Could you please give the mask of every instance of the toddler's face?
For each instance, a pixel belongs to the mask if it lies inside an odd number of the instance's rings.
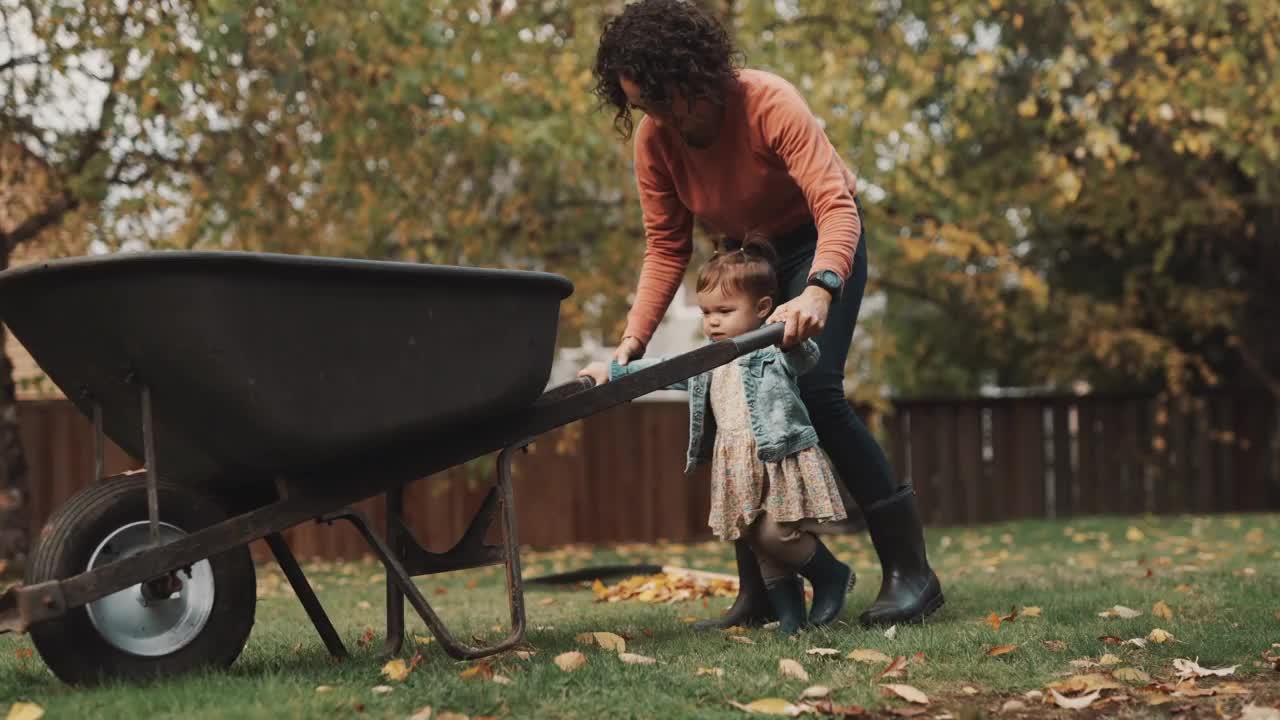
[[[768,316],[772,310],[773,303],[771,298],[762,298],[755,300],[746,293],[740,292],[726,294],[719,287],[698,293],[698,301],[703,314],[703,328],[705,334],[712,342],[734,337],[758,328]]]

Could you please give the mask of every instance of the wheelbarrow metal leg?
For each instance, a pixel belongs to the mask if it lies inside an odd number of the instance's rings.
[[[287,579],[331,656],[341,659],[348,657],[348,653],[340,638],[287,543],[279,533],[269,533],[265,539]]]
[[[511,621],[511,630],[505,639],[493,645],[477,647],[461,643],[453,637],[414,583],[411,576],[395,553],[372,529],[362,513],[350,508],[324,517],[326,522],[342,519],[349,521],[362,535],[385,566],[388,578],[408,600],[450,657],[467,660],[490,656],[516,647],[523,642],[525,633],[525,614],[513,491],[511,485],[511,456],[513,451],[527,446],[527,441],[506,449],[499,455],[498,491],[503,517],[503,551],[507,573],[508,596]]]
[[[152,410],[152,401],[150,387],[143,383],[141,387],[141,403],[142,425],[146,471],[147,505],[151,540],[153,545],[159,545],[158,490],[158,469],[156,463],[156,448]]]
[[[388,656],[395,656],[401,654],[404,637],[404,596],[389,574],[386,583],[386,636],[383,653]],[[395,557],[403,563],[405,557],[402,522],[404,488],[400,486],[386,493],[386,542]]]

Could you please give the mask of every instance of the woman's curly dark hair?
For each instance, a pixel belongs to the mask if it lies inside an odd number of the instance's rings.
[[[740,53],[721,24],[687,0],[640,0],[627,6],[621,14],[609,19],[604,25],[593,70],[596,82],[592,92],[615,111],[614,127],[623,138],[630,138],[634,127],[627,98],[620,84],[620,75],[624,75],[642,89],[645,98],[655,103],[669,102],[668,88],[678,88],[681,94],[690,99],[703,97],[722,103],[725,88],[733,79],[740,60]]]

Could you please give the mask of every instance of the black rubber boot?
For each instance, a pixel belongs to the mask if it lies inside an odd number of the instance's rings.
[[[809,624],[816,626],[828,624],[836,619],[844,607],[847,594],[853,587],[857,577],[852,568],[834,557],[821,541],[817,539],[815,551],[811,559],[797,572],[810,581],[814,591],[813,600],[808,619]]]
[[[778,619],[765,587],[755,554],[744,540],[737,540],[734,545],[739,578],[739,593],[733,604],[726,613],[719,618],[699,621],[691,624],[691,628],[698,631],[726,629],[733,626],[750,627],[763,625]]]
[[[922,525],[913,488],[903,487],[892,495],[870,505],[865,512],[869,533],[881,562],[883,573],[882,583],[877,600],[859,617],[864,626],[902,624],[921,622],[945,603],[939,580],[928,564]]]
[[[767,594],[777,613],[779,622],[778,633],[784,636],[796,635],[806,624],[803,583],[797,575],[791,575],[769,580],[766,585]]]

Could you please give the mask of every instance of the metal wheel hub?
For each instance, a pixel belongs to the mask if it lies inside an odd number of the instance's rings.
[[[135,655],[155,657],[171,654],[185,647],[197,638],[209,620],[215,599],[215,585],[211,565],[208,560],[203,560],[170,576],[139,584],[90,603],[86,608],[92,624],[104,640],[118,649]],[[86,570],[91,570],[136,554],[151,546],[150,525],[146,520],[123,525],[108,535],[93,552]],[[160,543],[170,542],[186,535],[185,531],[162,521],[159,525]]]

